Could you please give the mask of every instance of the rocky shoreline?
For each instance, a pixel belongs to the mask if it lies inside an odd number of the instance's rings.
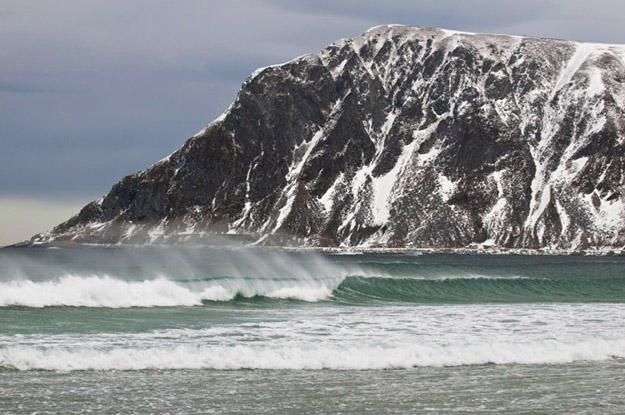
[[[334,247],[300,246],[263,245],[247,244],[230,245],[204,244],[156,244],[152,245],[138,244],[109,244],[87,243],[58,242],[50,243],[33,243],[29,241],[0,248],[36,248],[41,249],[86,248],[135,249],[167,249],[172,248],[187,249],[213,249],[236,250],[273,251],[324,253],[343,255],[376,254],[427,255],[438,254],[469,255],[494,255],[553,256],[625,256],[625,249],[616,249],[612,248],[577,250],[547,249],[507,248],[488,246],[480,246],[457,248],[376,247]]]

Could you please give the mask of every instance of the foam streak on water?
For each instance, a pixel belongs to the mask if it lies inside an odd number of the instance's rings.
[[[41,369],[62,371],[81,370],[206,369],[330,369],[354,370],[404,368],[427,366],[456,366],[480,364],[560,364],[582,361],[599,361],[625,358],[625,304],[520,304],[513,307],[506,305],[478,305],[397,307],[393,306],[333,308],[289,308],[268,313],[260,309],[239,310],[233,320],[221,321],[209,319],[203,327],[155,330],[117,334],[112,332],[82,334],[79,326],[74,333],[8,335],[0,336],[0,368],[23,370]]]
[[[242,345],[230,347],[218,346],[181,346],[146,348],[124,348],[98,349],[82,347],[52,347],[42,348],[9,346],[0,349],[0,367],[21,370],[37,369],[63,371],[80,370],[135,370],[158,369],[210,369],[225,370],[248,369],[309,370],[329,369],[348,370],[390,369],[426,366],[454,366],[488,364],[560,364],[581,361],[598,361],[625,357],[625,338],[616,340],[589,340],[576,343],[564,343],[554,340],[514,344],[495,342],[486,344],[434,345],[407,345],[390,347],[354,345],[346,348],[328,345],[307,345],[271,348]]]
[[[256,251],[164,250],[96,250],[14,251],[0,252],[0,370],[26,371],[43,369],[52,371],[176,369],[276,369],[301,370],[330,369],[353,370],[498,364],[568,364],[585,361],[606,362],[625,359],[625,262],[622,258],[496,257],[369,255],[348,256]]]

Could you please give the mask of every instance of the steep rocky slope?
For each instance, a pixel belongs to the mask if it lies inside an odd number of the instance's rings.
[[[470,246],[573,249],[625,247],[625,47],[513,36],[473,34],[406,26],[380,26],[356,38],[337,41],[320,52],[256,71],[246,80],[230,108],[170,156],[114,185],[109,193],[48,233],[34,236],[33,243],[172,243],[229,240],[274,244],[452,248]]]

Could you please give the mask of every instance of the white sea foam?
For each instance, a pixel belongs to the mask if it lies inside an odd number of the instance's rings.
[[[332,291],[339,285],[344,278],[338,277],[336,278],[327,278],[315,280],[311,279],[252,279],[230,278],[211,281],[207,282],[208,286],[201,291],[198,295],[201,300],[218,301],[225,301],[232,300],[235,296],[240,295],[247,298],[258,296],[280,299],[292,299],[310,302],[315,302],[327,299],[332,295]]]
[[[127,307],[147,307],[190,306],[201,305],[203,301],[231,301],[237,296],[249,298],[257,296],[279,299],[291,299],[309,302],[316,302],[330,299],[334,291],[349,274],[344,272],[335,277],[303,278],[255,278],[228,277],[198,281],[175,281],[162,277],[139,281],[129,281],[105,275],[80,276],[76,275],[67,275],[50,281],[13,280],[8,282],[0,282],[0,307],[13,306],[39,307],[56,306],[126,308]],[[519,276],[499,277],[468,273],[455,275],[415,276],[407,277],[414,280],[435,280],[442,281],[458,279],[524,279],[529,278]],[[360,277],[365,278],[378,277],[378,273],[369,274],[361,271]],[[379,277],[389,279],[400,279],[407,278],[380,275]]]
[[[210,369],[328,369],[351,370],[406,368],[418,366],[454,366],[488,364],[565,364],[580,361],[600,361],[614,358],[625,359],[625,334],[622,329],[625,318],[625,304],[488,304],[366,307],[362,306],[343,306],[329,303],[318,307],[239,308],[225,319],[232,309],[208,308],[200,315],[190,314],[189,324],[181,327],[175,322],[138,331],[111,332],[107,329],[94,333],[90,331],[93,320],[76,321],[70,331],[39,333],[8,332],[0,335],[0,369],[69,371],[76,370]],[[118,317],[117,313],[98,312],[94,315],[108,327],[107,322]]]
[[[140,281],[128,281],[106,275],[81,276],[69,275],[54,280],[46,281],[16,280],[0,283],[0,307],[13,306],[39,307],[56,306],[126,308],[127,307],[147,307],[190,306],[201,305],[203,301],[229,301],[238,296],[250,298],[257,296],[279,299],[291,299],[309,302],[316,302],[330,299],[334,291],[348,275],[344,273],[338,276],[314,279],[310,278],[242,278],[238,277],[186,282],[173,281],[163,277]],[[492,279],[524,279],[528,277],[512,276],[503,278],[476,274],[465,275],[415,276],[409,278],[413,280]],[[361,278],[371,278],[377,275],[364,273]],[[381,276],[388,279],[401,279],[406,277]]]
[[[329,298],[343,278],[313,280],[309,279],[248,279],[236,278],[211,280],[182,285],[178,282],[162,278],[140,281],[127,281],[106,276],[81,276],[69,275],[52,281],[35,282],[28,280],[15,280],[0,284],[0,307],[11,306],[41,307],[50,306],[103,307],[119,308],[128,307],[182,306],[201,305],[203,300],[214,301],[228,301],[239,295],[246,297],[262,296],[283,299],[294,299],[304,301],[319,301]]]
[[[64,306],[110,307],[195,305],[201,303],[200,299],[187,289],[165,279],[160,279],[132,282],[115,279],[108,276],[91,276],[85,277],[69,275],[53,281],[34,282],[29,280],[18,280],[0,284],[0,306],[18,305],[31,307]]]
[[[91,370],[197,369],[235,370],[240,369],[273,369],[316,370],[324,369],[355,370],[403,368],[425,366],[453,366],[491,364],[563,364],[581,361],[598,361],[625,357],[625,339],[607,340],[594,339],[572,343],[566,343],[554,340],[546,340],[527,343],[498,343],[435,345],[423,344],[409,344],[392,347],[361,345],[353,345],[346,347],[335,346],[321,342],[275,347],[247,345],[225,346],[181,346],[134,348],[119,347],[107,349],[83,347],[62,347],[10,346],[0,347],[0,367],[21,370],[53,370],[58,371]]]

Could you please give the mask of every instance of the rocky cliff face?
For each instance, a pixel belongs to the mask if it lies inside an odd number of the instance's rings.
[[[471,34],[404,26],[375,27],[357,38],[337,41],[319,53],[256,71],[246,80],[231,108],[164,160],[115,184],[110,192],[52,231],[32,238],[34,243],[73,241],[77,243],[172,243],[238,239],[268,244],[298,244],[324,246],[413,247],[447,248],[471,246],[578,249],[625,246],[625,47],[511,36]]]

